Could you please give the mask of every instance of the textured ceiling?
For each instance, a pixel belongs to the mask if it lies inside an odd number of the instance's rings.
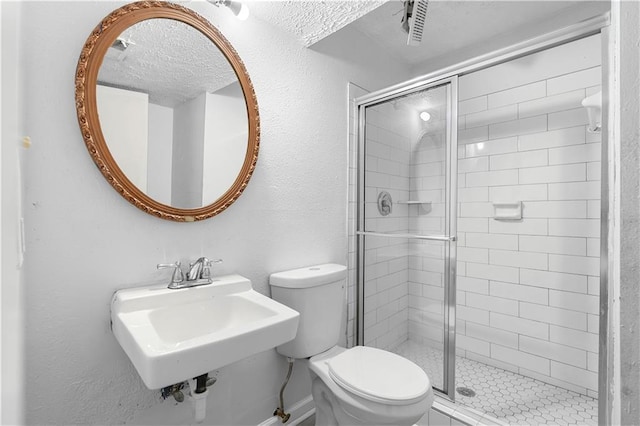
[[[148,93],[150,102],[165,106],[174,107],[205,92],[212,93],[237,80],[231,65],[218,49],[207,37],[197,30],[181,22],[167,19],[153,19],[140,22],[130,27],[118,37],[129,45],[124,51],[110,48],[99,71],[98,80],[102,84],[141,92]]]
[[[296,37],[304,46],[308,47],[327,36],[337,31],[357,19],[384,4],[388,0],[289,0],[281,1],[255,1],[247,2],[252,15],[276,26]]]

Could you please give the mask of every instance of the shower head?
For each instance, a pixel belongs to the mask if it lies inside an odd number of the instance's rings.
[[[428,0],[404,0],[404,13],[402,21],[402,27],[408,34],[407,45],[412,46],[417,46],[421,43],[422,39],[428,4]]]

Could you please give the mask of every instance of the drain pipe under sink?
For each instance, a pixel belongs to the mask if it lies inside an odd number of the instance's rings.
[[[191,391],[191,396],[194,407],[195,423],[201,423],[204,421],[206,414],[206,404],[208,393],[207,384],[208,386],[208,374],[204,374],[188,381]],[[210,384],[214,384],[215,378],[213,382],[209,381]]]
[[[282,386],[280,391],[279,398],[280,404],[274,412],[273,415],[281,418],[282,423],[286,423],[290,417],[290,413],[286,413],[284,409],[284,399],[283,397],[284,391],[292,374],[292,370],[295,359],[293,358],[287,357],[288,365],[288,372],[285,381]]]

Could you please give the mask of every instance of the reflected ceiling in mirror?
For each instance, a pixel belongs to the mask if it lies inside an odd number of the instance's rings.
[[[206,92],[212,93],[238,80],[229,62],[219,49],[201,32],[182,22],[170,19],[150,19],[135,24],[123,31],[105,54],[98,76],[99,84],[142,92],[148,94],[150,103],[173,108]]]
[[[88,39],[78,64],[76,79],[76,100],[80,127],[88,148],[100,170],[119,193],[139,208],[165,219],[188,221],[205,219],[221,212],[237,199],[246,186],[255,166],[259,143],[259,120],[254,91],[243,64],[229,43],[209,22],[192,11],[175,4],[160,2],[138,2],[120,8],[104,19]]]

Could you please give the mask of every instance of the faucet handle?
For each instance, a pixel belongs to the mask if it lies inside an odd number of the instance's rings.
[[[171,283],[180,283],[184,281],[184,275],[181,268],[181,261],[177,261],[173,264],[157,264],[157,269],[174,268],[175,268],[172,276]]]
[[[174,262],[176,263],[168,264],[157,264],[157,269],[174,268],[180,268],[181,266],[181,262],[179,261]]]
[[[218,264],[223,263],[223,259],[210,260],[205,258],[205,260],[203,264],[202,277],[203,278],[207,278],[207,279],[211,277],[211,272],[210,267],[214,264]]]

